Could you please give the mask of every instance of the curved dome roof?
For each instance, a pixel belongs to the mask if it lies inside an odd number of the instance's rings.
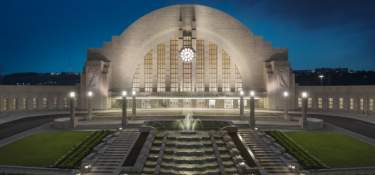
[[[271,44],[265,41],[260,37],[254,36],[247,28],[234,18],[219,10],[201,5],[174,5],[155,10],[140,18],[132,24],[119,36],[113,38],[112,42],[107,44],[104,48],[89,50],[89,56],[91,51],[91,53],[98,52],[111,61],[112,73],[110,89],[120,89],[131,88],[133,76],[136,70],[136,65],[142,63],[146,53],[160,43],[166,42],[179,36],[179,32],[180,24],[179,19],[185,14],[181,13],[181,8],[193,8],[196,27],[196,35],[198,39],[204,39],[214,42],[220,47],[224,49],[230,56],[232,61],[237,65],[242,77],[244,89],[248,89],[265,90],[264,61],[268,60],[271,56],[279,52],[286,52],[286,49],[272,49]]]

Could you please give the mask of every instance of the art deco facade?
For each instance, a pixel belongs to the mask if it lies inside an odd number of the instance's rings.
[[[104,109],[110,108],[114,98],[123,90],[136,91],[138,96],[153,97],[204,97],[238,97],[240,91],[247,92],[254,89],[260,98],[271,108],[279,108],[279,93],[286,90],[294,91],[294,79],[289,66],[287,49],[273,48],[270,42],[264,41],[262,37],[256,36],[238,21],[232,17],[218,10],[199,5],[176,5],[156,10],[142,17],[131,25],[119,36],[113,37],[111,42],[106,43],[103,48],[89,49],[81,83],[81,91],[93,90],[96,95],[96,108]],[[185,60],[181,55],[184,48],[192,50],[195,56],[190,60]]]
[[[286,102],[282,95],[282,91],[289,90],[289,108],[294,109],[301,107],[301,99],[299,95],[303,91],[309,92],[308,107],[310,111],[321,112],[337,112],[373,115],[375,111],[375,86],[299,86],[294,84],[294,77],[288,62],[288,49],[272,48],[271,43],[257,36],[232,17],[218,10],[198,5],[175,5],[153,11],[134,22],[119,36],[113,37],[111,42],[106,42],[103,48],[88,49],[86,63],[83,70],[81,83],[77,86],[0,86],[0,112],[35,111],[62,111],[67,109],[69,100],[67,95],[71,91],[79,92],[78,104],[80,109],[87,109],[87,90],[94,91],[93,102],[94,109],[102,109],[119,108],[121,90],[136,91],[137,101],[137,108],[199,107],[214,108],[237,108],[241,89],[245,92],[247,100],[250,89],[256,91],[256,107],[267,109],[284,109]],[[193,57],[189,57],[190,52],[182,52],[183,49],[193,50]],[[182,53],[189,56],[183,58]]]

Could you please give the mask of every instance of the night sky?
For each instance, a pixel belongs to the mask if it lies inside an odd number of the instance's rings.
[[[36,0],[0,0],[0,74],[29,71],[44,72],[59,72],[63,71],[80,72],[85,62],[87,48],[101,47],[105,41],[110,41],[112,36],[119,35],[133,22],[150,11],[169,5],[184,3],[194,3],[206,5],[219,9],[235,17],[257,35],[261,35],[267,40],[272,42],[275,47],[284,47],[289,48],[289,56],[293,69],[310,69],[320,67],[347,67],[353,69],[375,69],[375,1],[371,0],[273,0],[266,1],[250,0],[228,0],[186,1],[156,0]]]

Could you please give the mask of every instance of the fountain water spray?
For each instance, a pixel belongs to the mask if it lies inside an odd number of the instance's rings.
[[[192,113],[188,113],[183,120],[178,120],[178,122],[179,128],[183,130],[184,131],[194,131],[199,121],[199,119],[194,119]]]

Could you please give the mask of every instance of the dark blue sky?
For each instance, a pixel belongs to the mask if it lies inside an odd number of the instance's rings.
[[[127,26],[146,13],[164,6],[181,3],[195,3],[207,5],[224,11],[238,19],[254,33],[262,36],[267,40],[272,42],[275,47],[289,47],[289,58],[294,69],[307,69],[319,67],[348,67],[354,69],[375,69],[375,1],[371,0],[268,0],[264,1],[252,0],[217,0],[195,1],[146,0],[14,0],[1,0],[0,5],[0,73],[23,72],[27,71],[48,72],[70,71],[81,72],[86,56],[86,48],[101,47],[104,42],[111,40],[112,35],[119,35]]]

